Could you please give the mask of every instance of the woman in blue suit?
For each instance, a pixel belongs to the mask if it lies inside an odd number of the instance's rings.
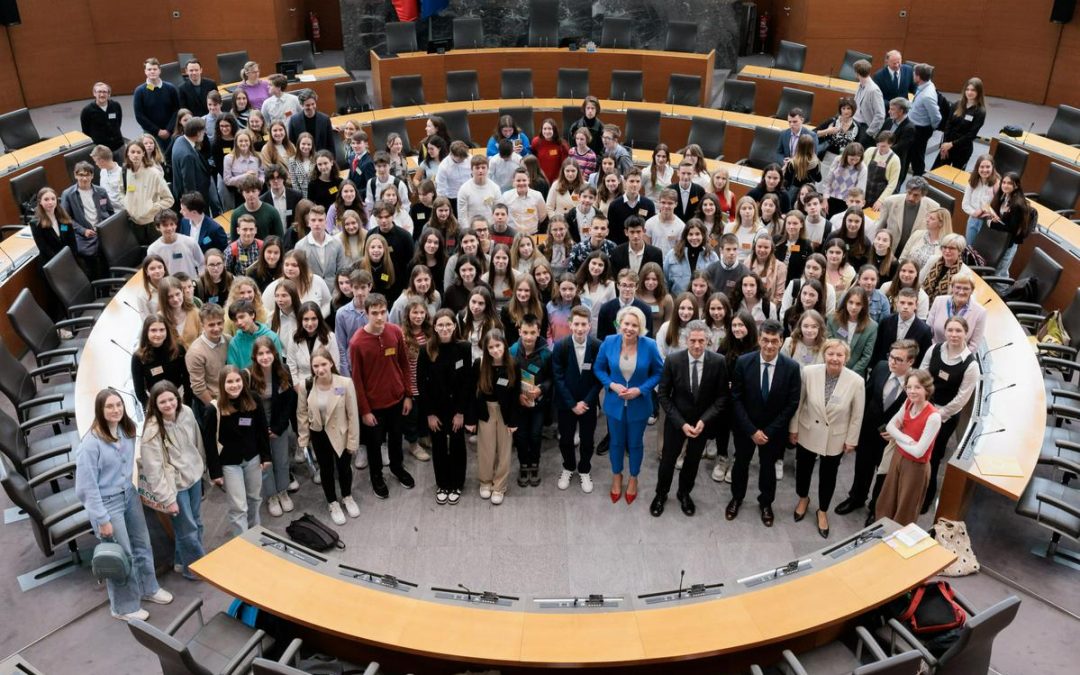
[[[622,497],[623,457],[628,449],[630,457],[630,476],[626,491],[626,503],[631,504],[637,496],[637,479],[644,453],[644,436],[648,419],[653,413],[653,392],[661,377],[663,364],[659,350],[654,340],[645,336],[646,318],[637,307],[629,306],[620,310],[616,318],[619,332],[606,338],[601,345],[594,367],[595,374],[607,392],[603,404],[610,436],[610,458],[613,474],[610,496],[614,504]]]

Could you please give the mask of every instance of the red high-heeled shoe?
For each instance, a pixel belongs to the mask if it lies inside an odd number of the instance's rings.
[[[628,505],[633,503],[637,496],[637,493],[630,493],[628,490],[625,494],[625,500]]]
[[[614,490],[610,492],[610,497],[613,504],[618,502],[622,496],[621,486],[618,491]]]

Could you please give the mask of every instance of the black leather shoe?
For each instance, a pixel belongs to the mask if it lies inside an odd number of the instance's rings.
[[[528,487],[529,483],[529,468],[525,465],[521,465],[519,469],[519,474],[517,478],[517,482],[518,486],[523,488]]]
[[[801,513],[794,511],[793,514],[793,520],[796,522],[800,522],[804,519],[807,512],[805,510]]]
[[[817,529],[819,533],[822,538],[828,538],[830,530],[830,528],[828,527],[823,528],[818,525]],[[817,510],[819,515],[823,513],[821,510]]]
[[[841,502],[834,510],[838,515],[845,515],[854,511],[860,508],[864,505],[864,502],[856,501],[849,498]]]
[[[532,487],[537,487],[542,483],[541,478],[539,470],[539,466],[535,464],[531,466],[529,474],[529,485]]]
[[[657,494],[654,498],[650,506],[650,512],[652,516],[659,517],[663,514],[665,507],[666,496]]]
[[[395,470],[391,470],[391,472],[403,487],[407,489],[411,489],[415,487],[415,481],[411,475],[403,468]]]
[[[389,493],[385,480],[379,478],[372,481],[372,486],[374,494],[380,499],[388,499]]]
[[[762,522],[767,527],[772,527],[774,522],[774,514],[771,505],[761,505],[760,508]]]
[[[696,511],[695,505],[689,494],[682,495],[676,495],[682,511],[686,516],[693,516]]]
[[[737,517],[741,503],[741,501],[733,498],[726,507],[725,512],[726,520],[730,521],[735,519]]]

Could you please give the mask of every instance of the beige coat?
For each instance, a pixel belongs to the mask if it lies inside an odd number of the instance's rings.
[[[906,193],[902,191],[883,200],[878,221],[878,229],[886,229],[891,233],[894,249],[899,242],[903,227]],[[929,197],[924,196],[921,201],[910,233],[926,229],[926,217],[929,212],[941,207],[936,201]]]
[[[798,444],[815,453],[827,456],[842,454],[845,444],[855,447],[858,443],[864,410],[864,381],[859,375],[847,368],[843,369],[827,406],[824,398],[826,373],[825,363],[805,366],[802,371],[802,384],[799,407],[789,426],[789,431],[798,434]]]
[[[333,375],[331,388],[332,402],[328,415],[324,419],[317,405],[314,391],[317,387],[313,380],[311,392],[307,388],[307,381],[302,381],[298,404],[297,418],[299,430],[298,443],[299,447],[308,447],[310,443],[310,431],[325,431],[337,455],[341,456],[346,450],[355,452],[359,449],[360,439],[360,416],[353,382],[348,377]]]

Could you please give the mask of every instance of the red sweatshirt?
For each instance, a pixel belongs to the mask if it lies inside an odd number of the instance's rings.
[[[561,163],[568,157],[568,148],[565,142],[553,143],[545,140],[540,135],[531,140],[530,150],[537,158],[542,172],[550,185],[560,176]]]
[[[355,387],[359,411],[362,415],[391,407],[402,401],[408,391],[412,391],[413,386],[411,372],[402,332],[396,325],[387,323],[381,335],[374,335],[362,328],[353,335],[348,346],[351,368],[351,377]]]

